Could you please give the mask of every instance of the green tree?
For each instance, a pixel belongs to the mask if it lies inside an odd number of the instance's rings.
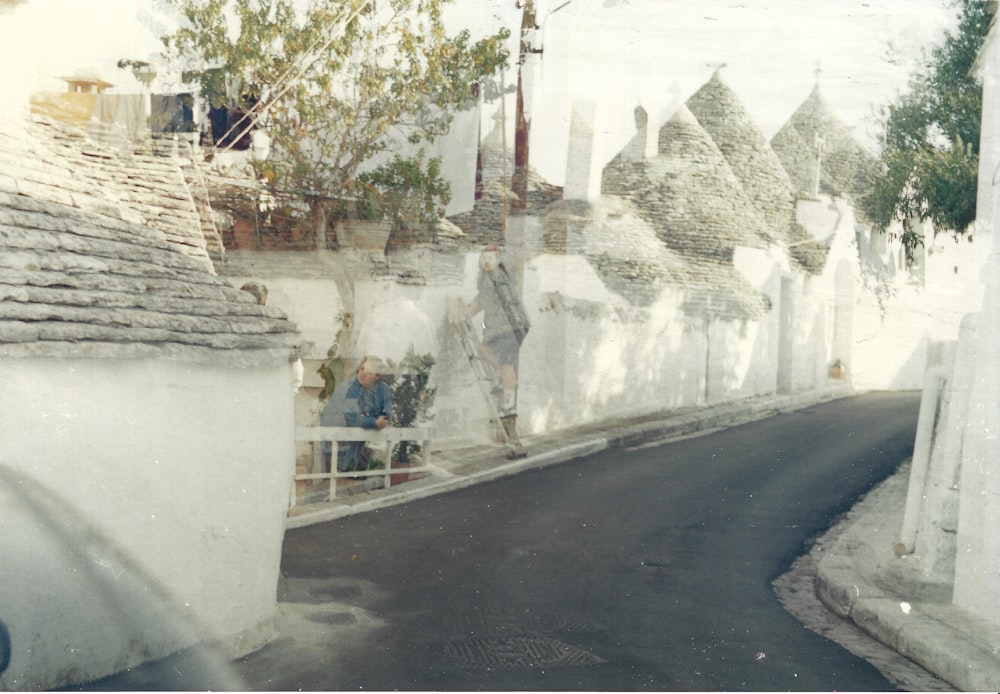
[[[393,226],[391,238],[396,239],[409,232],[412,240],[419,240],[419,236],[414,236],[414,226],[435,220],[443,214],[443,209],[450,201],[450,185],[441,175],[440,158],[435,158],[425,161],[424,149],[420,149],[413,157],[394,156],[392,160],[370,170],[357,174],[358,199],[354,206],[356,214],[362,218],[374,218],[391,220]]]
[[[507,62],[506,30],[473,43],[468,30],[447,36],[441,12],[449,0],[169,0],[184,18],[184,26],[164,39],[165,56],[199,81],[202,92],[214,105],[237,105],[248,112],[248,121],[266,131],[272,142],[268,159],[253,164],[277,195],[289,195],[308,206],[318,247],[325,247],[329,216],[334,203],[358,198],[362,191],[356,177],[363,164],[381,153],[398,151],[403,143],[432,142],[447,131],[455,112],[475,105],[478,86]],[[425,169],[423,181],[438,185],[434,170]],[[410,165],[421,169],[422,161],[410,158]]]
[[[862,200],[862,209],[877,231],[885,233],[895,221],[902,225],[901,238],[909,258],[922,240],[912,227],[913,220],[931,220],[936,231],[950,231],[957,235],[965,234],[976,216],[976,188],[982,95],[981,85],[971,70],[989,29],[991,14],[986,3],[979,0],[957,0],[958,22],[955,30],[946,32],[942,43],[924,55],[922,69],[911,78],[907,91],[881,110],[879,116],[883,131],[880,140],[881,175],[877,177],[873,192]]]

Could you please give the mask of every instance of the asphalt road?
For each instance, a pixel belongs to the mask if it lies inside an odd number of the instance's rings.
[[[807,630],[778,604],[771,585],[854,502],[911,454],[920,394],[884,393],[845,399],[702,436],[631,450],[612,451],[405,505],[288,532],[283,562],[281,639],[237,663],[248,688],[334,690],[887,690],[893,687],[875,668],[833,643]]]

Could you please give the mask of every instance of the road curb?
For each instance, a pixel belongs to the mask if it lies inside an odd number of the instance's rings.
[[[920,612],[920,605],[911,605],[870,586],[855,572],[847,568],[831,568],[821,561],[817,567],[816,592],[828,609],[850,621],[866,633],[962,691],[995,691],[1000,680],[1000,659],[994,651],[969,639],[968,635]]]
[[[599,452],[608,448],[608,441],[604,437],[593,440],[568,446],[497,466],[491,469],[422,484],[418,481],[396,491],[392,490],[384,495],[376,498],[362,498],[350,497],[333,507],[321,509],[287,518],[286,529],[293,529],[419,500],[461,489],[515,474],[531,469],[544,467]]]
[[[285,529],[294,529],[427,498],[530,470],[549,466],[606,450],[631,447],[752,421],[780,412],[804,408],[827,401],[856,394],[849,386],[843,385],[812,392],[791,395],[771,396],[710,407],[696,412],[675,415],[665,414],[663,420],[617,428],[612,436],[594,435],[581,441],[465,475],[460,475],[441,480],[416,481],[392,488],[377,496],[348,496],[322,508],[288,517]]]
[[[846,529],[824,552],[816,565],[815,592],[823,604],[833,613],[851,622],[870,636],[909,659],[961,691],[995,691],[1000,681],[1000,654],[988,644],[997,642],[996,635],[990,640],[972,626],[974,617],[947,603],[933,605],[906,601],[904,589],[896,593],[873,584],[867,572],[878,572],[879,560],[875,548],[888,547],[884,532],[891,496],[881,497],[888,479],[856,505],[844,523]],[[874,546],[872,538],[878,538],[878,544]]]

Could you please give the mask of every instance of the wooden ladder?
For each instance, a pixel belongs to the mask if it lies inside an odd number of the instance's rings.
[[[494,424],[498,435],[509,459],[523,458],[527,455],[516,429],[516,413],[501,413],[497,397],[493,391],[495,381],[492,368],[482,357],[479,339],[466,312],[465,306],[460,299],[454,298],[449,300],[448,312],[449,322],[453,326],[465,353]]]

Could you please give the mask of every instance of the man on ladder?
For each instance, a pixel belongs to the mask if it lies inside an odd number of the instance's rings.
[[[496,246],[487,246],[481,254],[476,297],[465,308],[464,315],[453,316],[464,348],[479,381],[488,405],[499,420],[508,448],[509,457],[521,457],[525,455],[516,431],[517,368],[519,348],[530,327],[526,312],[511,278],[500,259],[500,249]],[[472,337],[467,320],[482,312],[482,343],[477,345]]]

